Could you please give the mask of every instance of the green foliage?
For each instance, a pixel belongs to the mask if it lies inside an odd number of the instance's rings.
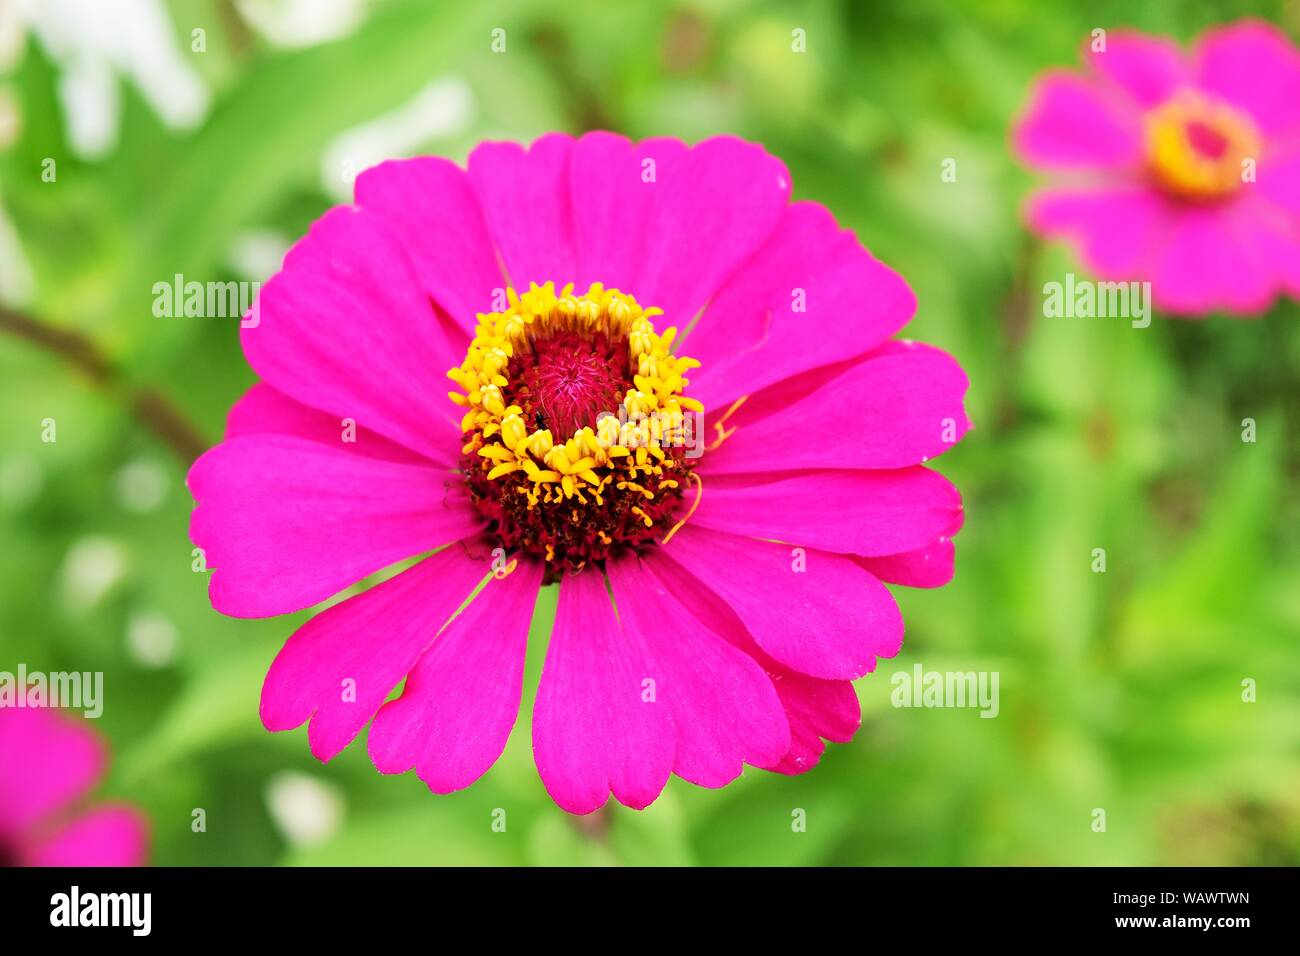
[[[1045,320],[1033,310],[1043,281],[1079,266],[1063,248],[1038,246],[1021,231],[1016,209],[1031,181],[1007,151],[1007,132],[1038,70],[1073,63],[1092,28],[1131,25],[1188,39],[1210,24],[1250,14],[1279,19],[1296,35],[1295,7],[1280,3],[855,2],[383,3],[345,39],[283,51],[233,29],[220,1],[172,3],[177,37],[208,24],[208,53],[189,55],[216,92],[210,117],[189,134],[166,131],[136,93],[126,90],[121,146],[101,163],[68,155],[52,64],[33,42],[8,85],[22,110],[22,135],[0,154],[0,204],[15,224],[37,280],[31,314],[89,337],[119,370],[119,386],[103,390],[46,350],[0,335],[0,668],[104,670],[108,703],[100,726],[116,752],[103,792],[139,803],[153,818],[154,861],[163,864],[1117,864],[1300,863],[1300,456],[1295,439],[1300,398],[1300,308],[1287,301],[1259,320],[1155,321],[1143,331],[1115,321]],[[154,318],[151,286],[176,274],[229,279],[231,242],[251,228],[297,235],[332,202],[320,185],[321,152],[338,133],[394,108],[438,77],[461,77],[473,96],[467,124],[420,147],[460,159],[476,140],[605,126],[636,136],[737,134],[761,141],[790,165],[797,197],[820,201],[916,288],[921,306],[908,335],[952,351],[970,373],[973,433],[935,464],[963,490],[967,512],[954,583],[939,591],[896,590],[909,627],[903,653],[857,684],[865,722],[851,745],[831,745],[817,769],[794,779],[751,770],[722,792],[673,781],[661,801],[640,814],[617,806],[577,821],[550,803],[532,766],[528,716],[554,608],[554,588],[544,592],[530,642],[524,710],[502,761],[468,792],[434,797],[416,778],[378,776],[358,741],[326,767],[309,757],[305,730],[268,735],[256,716],[261,679],[280,645],[300,620],[235,621],[210,610],[204,576],[191,571],[185,467],[127,405],[133,387],[159,388],[214,442],[229,407],[253,379],[239,352],[234,320]],[[339,831],[319,846],[291,846],[271,820],[265,788],[284,769],[309,774],[337,788],[345,808]],[[891,707],[890,676],[919,662],[931,670],[998,670],[1001,714]],[[127,633],[143,613],[165,616],[179,635],[175,659],[151,668],[127,651]],[[72,559],[88,545],[118,570],[102,593],[86,598]],[[142,509],[121,494],[124,467],[142,464],[163,479],[160,500]],[[60,157],[57,185],[39,179],[45,156]],[[492,28],[508,30],[508,54],[488,51]],[[943,158],[958,159],[958,182],[939,182]],[[40,421],[57,419],[58,442],[41,442]],[[806,29],[808,53],[790,52],[794,27]],[[1242,418],[1256,420],[1258,441],[1241,441]],[[191,831],[193,808],[207,810],[207,832]],[[1093,549],[1106,549],[1106,573],[1092,573]],[[1106,833],[1092,831],[1093,808],[1106,809]],[[1242,701],[1243,680],[1257,682],[1257,702]]]

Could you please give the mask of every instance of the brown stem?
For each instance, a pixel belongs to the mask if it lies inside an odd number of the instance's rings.
[[[0,305],[0,331],[28,342],[62,359],[87,376],[97,387],[121,399],[140,422],[150,430],[180,458],[183,464],[188,465],[208,447],[208,443],[177,407],[164,395],[156,389],[131,387],[123,382],[119,371],[90,338],[79,332],[50,326],[28,315]]]
[[[1004,311],[1005,339],[1008,351],[1013,354],[1019,353],[1032,326],[1035,307],[1041,304],[1041,297],[1037,292],[1034,282],[1041,247],[1034,237],[1026,235],[1022,239],[1017,255],[1012,283]]]

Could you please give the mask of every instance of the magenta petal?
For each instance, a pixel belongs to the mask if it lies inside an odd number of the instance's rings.
[[[1219,308],[1239,313],[1259,313],[1275,299],[1278,285],[1276,277],[1277,265],[1264,254],[1261,225],[1238,206],[1190,207],[1180,210],[1153,271],[1152,290],[1156,306],[1166,311],[1190,315],[1202,315]]]
[[[770,472],[814,468],[894,469],[919,464],[948,450],[970,427],[962,404],[969,380],[954,359],[942,351],[914,343],[899,343],[847,367],[841,374],[782,409],[751,423],[739,416],[739,429],[705,457],[706,474]]]
[[[343,440],[349,432],[341,419],[298,402],[265,383],[256,383],[237,401],[228,414],[225,437],[229,439],[246,435],[276,434],[306,439],[369,457],[413,464],[429,464],[429,459],[355,423],[350,432],[355,441]],[[443,455],[436,461],[448,468],[458,463],[457,448],[453,442],[447,442]]]
[[[829,211],[819,204],[803,201],[787,206],[774,232],[733,274],[717,292],[689,336],[689,354],[700,361],[703,366],[693,379],[703,382],[719,363],[735,357],[737,353],[749,353],[762,344],[769,333],[770,312],[790,307],[797,288],[805,288],[810,277],[832,272],[861,258],[870,258],[849,231],[841,230]]]
[[[1085,187],[1052,187],[1033,194],[1026,207],[1026,218],[1034,230],[1045,235],[1066,237],[1076,245],[1084,262],[1104,279],[1116,281],[1122,280],[1149,279],[1149,267],[1155,259],[1176,214],[1172,206],[1147,185],[1135,182]]]
[[[841,230],[826,210],[810,202],[790,205],[772,237],[717,295],[682,349],[704,365],[693,377],[691,393],[709,409],[722,409],[736,398],[805,371],[862,354],[880,344],[908,323],[916,308],[916,298],[902,277],[872,257],[849,231]]]
[[[826,552],[749,539],[686,525],[662,549],[667,555],[694,575],[732,608],[759,646],[783,665],[810,675],[834,680],[853,679],[874,669],[877,656],[892,657],[900,650],[903,636],[903,619],[891,594],[877,579],[847,557]]]
[[[815,765],[824,749],[823,738],[839,742],[849,742],[860,724],[860,707],[851,682],[847,680],[825,680],[797,672],[775,661],[758,646],[732,608],[718,601],[702,582],[657,550],[645,555],[644,564],[659,580],[668,584],[675,600],[686,613],[756,662],[767,675],[785,712],[790,734],[789,748],[779,759],[762,765],[765,769],[788,774],[801,773]]]
[[[51,836],[39,841],[27,851],[31,865],[50,867],[129,867],[143,865],[146,861],[148,842],[148,826],[136,811],[125,807],[103,806],[94,809],[75,819]]]
[[[1300,228],[1295,228],[1284,222],[1261,222],[1259,230],[1254,236],[1255,244],[1264,260],[1273,264],[1276,272],[1279,288],[1284,290],[1293,298],[1300,299]]]
[[[478,312],[489,311],[495,289],[505,287],[494,249],[472,185],[466,173],[450,161],[433,156],[385,162],[362,173],[355,182],[356,204],[379,213],[398,232],[427,293],[456,322],[472,332]]]
[[[534,708],[533,735],[535,761],[547,791],[562,809],[582,815],[603,806],[611,792],[622,804],[639,809],[649,805],[661,793],[673,766],[676,733],[668,708],[660,702],[644,700],[645,682],[660,672],[640,636],[620,630],[602,575],[591,571],[563,577],[553,631]]]
[[[475,533],[481,527],[465,497],[463,482],[453,473],[433,467],[387,462],[335,450],[318,442],[275,435],[233,438],[206,452],[191,468],[187,481],[198,505],[191,517],[190,539],[206,552],[206,563],[212,574],[209,596],[218,612],[238,617],[274,616],[311,606],[394,562]]]
[[[339,417],[349,417],[399,443],[434,458],[445,454],[444,445],[459,440],[459,419],[447,397],[446,371],[464,360],[464,342],[449,340],[398,238],[380,215],[355,207],[336,207],[321,217],[287,255],[283,269],[262,288],[256,308],[258,323],[241,329],[241,341],[248,361],[267,383],[299,402]]]
[[[699,622],[655,573],[634,557],[607,564],[614,599],[624,632],[636,636],[648,647],[655,663],[654,692],[659,704],[669,709],[678,735],[673,771],[690,782],[707,787],[722,787],[740,774],[744,765],[765,766],[779,761],[790,747],[790,733],[785,714],[771,680],[750,655],[742,652]]]
[[[512,286],[518,290],[527,289],[530,283],[557,282],[557,288],[571,280],[577,270],[569,185],[569,159],[575,141],[565,134],[552,133],[537,139],[528,149],[510,142],[490,142],[477,146],[468,158],[468,173]]]
[[[1119,97],[1108,97],[1095,80],[1065,71],[1050,71],[1039,80],[1033,91],[1029,106],[1013,132],[1014,143],[1021,158],[1030,165],[1058,169],[1118,169],[1136,166],[1142,159],[1141,123],[1138,111]]]
[[[960,494],[946,478],[922,466],[892,471],[814,471],[760,483],[741,483],[737,480],[709,482],[706,472],[703,498],[690,520],[693,525],[750,537],[778,540],[823,550],[864,555],[886,555],[921,547],[948,529],[961,506]]]
[[[446,625],[409,674],[402,696],[382,706],[370,727],[367,744],[372,761],[381,773],[401,773],[415,767],[420,778],[436,793],[449,793],[471,785],[497,761],[504,749],[519,710],[528,631],[542,576],[543,564],[528,559],[502,580],[491,579],[466,609]]]
[[[1202,88],[1247,111],[1266,135],[1279,136],[1300,132],[1300,54],[1285,33],[1274,25],[1258,20],[1244,20],[1207,31],[1200,39],[1195,54],[1198,83]]]
[[[823,739],[843,743],[851,740],[861,723],[861,708],[852,682],[825,680],[798,673],[773,664],[769,670],[789,723],[791,734],[791,745],[780,760],[763,768],[788,775],[802,774],[816,766],[825,748]]]
[[[1281,212],[1280,218],[1296,236],[1300,237],[1300,146],[1288,154],[1280,155],[1266,155],[1260,159],[1258,169],[1258,181],[1251,187]]]
[[[312,754],[326,761],[343,749],[378,710],[394,687],[409,673],[440,630],[490,570],[486,561],[474,559],[460,545],[452,545],[392,578],[323,611],[296,631],[277,655],[263,684],[260,717],[269,731],[291,730],[310,718],[309,739]]]
[[[771,235],[787,206],[791,180],[783,164],[759,146],[729,136],[703,140],[678,161],[677,147],[668,140],[656,169],[655,194],[638,282],[630,290],[642,304],[663,308],[668,323],[684,329],[723,283]]]
[[[660,169],[666,174],[687,156],[687,147],[676,139],[651,139],[635,144],[616,134],[600,131],[584,134],[574,147],[569,170],[578,263],[575,281],[579,290],[596,281],[641,297],[638,285],[650,220],[659,191]],[[655,177],[648,178],[648,160],[655,164]],[[643,298],[644,305],[658,305]]]
[[[941,536],[923,547],[902,553],[859,559],[859,563],[876,577],[890,583],[919,588],[936,588],[945,585],[953,578],[955,560],[955,547],[950,536]]]
[[[1168,38],[1151,36],[1132,30],[1112,30],[1107,33],[1104,51],[1093,51],[1089,42],[1085,55],[1088,62],[1101,76],[1112,83],[1143,110],[1158,106],[1183,87],[1190,84],[1192,77],[1191,63],[1177,43]]]
[[[84,722],[72,720],[47,708],[0,708],[0,837],[15,837],[65,806],[92,787],[103,771],[106,755],[98,737]]]

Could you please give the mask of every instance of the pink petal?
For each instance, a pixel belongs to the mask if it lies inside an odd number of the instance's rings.
[[[814,203],[790,205],[772,237],[728,282],[707,309],[681,350],[704,363],[688,392],[710,409],[722,409],[736,398],[804,371],[867,352],[894,334],[911,320],[917,299],[902,278],[861,248],[852,232],[841,230],[827,211]]]
[[[1031,196],[1026,208],[1026,217],[1031,227],[1042,235],[1067,237],[1078,248],[1080,256],[1093,272],[1111,281],[1149,279],[1149,266],[1153,263],[1176,211],[1152,188],[1140,182],[1086,187],[1055,187],[1040,191]]]
[[[1036,84],[1026,111],[1014,129],[1013,140],[1021,159],[1032,166],[1062,169],[1119,169],[1136,166],[1142,159],[1141,122],[1136,110],[1117,98],[1109,98],[1094,80],[1064,71],[1048,71]]]
[[[600,131],[586,134],[577,141],[571,157],[569,186],[573,202],[574,231],[578,263],[576,283],[581,290],[594,281],[640,296],[637,288],[652,213],[661,183],[660,171],[667,172],[683,163],[688,148],[676,139],[650,139],[634,144],[622,136]],[[646,181],[648,159],[655,164],[655,180]],[[658,304],[641,299],[645,305]]]
[[[259,382],[251,387],[232,407],[227,418],[225,438],[229,439],[245,435],[277,434],[311,440],[347,451],[384,460],[427,465],[430,460],[356,423],[354,442],[344,441],[345,429],[342,419],[302,404],[264,383]],[[448,442],[443,455],[437,461],[445,467],[454,467],[458,460],[456,444]]]
[[[656,171],[655,196],[638,280],[631,290],[642,304],[661,307],[666,315],[664,323],[684,329],[723,283],[771,235],[787,206],[791,182],[785,166],[758,146],[732,137],[715,137],[696,145],[681,159],[674,143],[663,147]]]
[[[842,374],[758,421],[748,421],[742,405],[737,431],[704,457],[705,475],[783,471],[811,468],[890,469],[915,465],[947,451],[970,428],[962,404],[969,380],[953,358],[940,350],[914,343],[900,343],[847,366]]]
[[[1195,52],[1197,80],[1202,88],[1247,111],[1265,134],[1276,136],[1300,133],[1300,54],[1285,33],[1274,25],[1258,20],[1243,20],[1232,24],[1213,28],[1202,35]]]
[[[399,443],[432,458],[445,457],[447,444],[459,441],[459,417],[448,397],[447,370],[463,361],[465,341],[458,330],[454,342],[437,317],[398,237],[379,215],[356,207],[335,207],[318,220],[286,257],[284,268],[262,288],[257,305],[258,325],[241,329],[241,339],[248,361],[266,382],[297,401],[340,418],[349,417]]]
[[[467,501],[463,483],[455,473],[433,467],[394,463],[339,451],[317,442],[275,435],[236,437],[209,450],[192,465],[187,482],[198,504],[191,517],[190,539],[206,552],[206,563],[213,573],[209,589],[213,606],[222,613],[238,617],[274,616],[311,606],[392,563],[475,533],[482,526]]]
[[[1257,169],[1257,182],[1248,186],[1280,211],[1280,217],[1293,232],[1300,236],[1300,147],[1286,154],[1272,154],[1261,157]]]
[[[767,675],[785,711],[790,733],[790,746],[780,759],[764,765],[765,769],[788,774],[802,773],[815,765],[824,749],[823,738],[839,742],[850,741],[860,724],[860,706],[851,682],[847,680],[824,680],[796,672],[775,661],[758,646],[732,608],[723,603],[697,578],[663,555],[660,549],[647,554],[642,563],[665,585],[685,611],[710,630],[756,661]]]
[[[1257,313],[1265,310],[1275,297],[1277,289],[1276,266],[1261,254],[1260,230],[1239,204],[1187,207],[1180,209],[1152,275],[1153,295],[1157,308],[1179,314],[1200,315],[1219,309],[1240,313]]]
[[[323,611],[296,631],[275,658],[262,688],[261,719],[269,731],[294,729],[310,718],[309,741],[313,755],[327,761],[344,748],[379,709],[394,687],[409,673],[440,630],[491,569],[486,560],[472,558],[461,545],[452,545],[392,578]],[[459,701],[466,708],[473,702]]]
[[[1085,44],[1085,58],[1094,70],[1130,98],[1137,107],[1148,109],[1158,106],[1181,88],[1190,84],[1192,76],[1191,64],[1179,45],[1169,38],[1148,35],[1132,30],[1114,30],[1107,33],[1105,51],[1093,52],[1090,41]]]
[[[2,707],[0,711],[0,837],[14,838],[65,806],[92,787],[103,771],[106,761],[105,750],[97,735],[88,725],[44,708]]]
[[[783,668],[773,662],[769,673],[787,715],[791,732],[791,746],[781,760],[764,768],[788,775],[802,774],[816,766],[825,748],[824,739],[844,743],[851,740],[861,723],[860,703],[851,682],[823,680]]]
[[[703,366],[696,376],[697,381],[716,370],[718,364],[734,357],[737,352],[748,353],[760,346],[769,333],[772,313],[791,305],[795,288],[805,288],[811,278],[870,257],[859,245],[851,232],[839,228],[832,215],[822,205],[806,201],[787,205],[774,232],[717,292],[689,336],[689,355],[700,360]]]
[[[464,611],[446,625],[409,674],[402,696],[384,705],[375,717],[368,736],[368,752],[381,773],[402,773],[415,766],[419,776],[435,793],[448,793],[469,786],[491,767],[502,754],[520,707],[527,635],[542,577],[542,562],[526,560],[503,580],[492,579]]]
[[[569,190],[569,159],[575,141],[565,134],[552,133],[538,139],[526,150],[517,143],[491,142],[477,146],[468,158],[468,174],[513,288],[526,290],[530,283],[552,280],[560,286],[574,278],[577,264],[572,223],[573,213]]]
[[[1261,217],[1260,227],[1254,238],[1263,260],[1273,264],[1279,287],[1293,298],[1300,299],[1300,229],[1291,226],[1290,222],[1274,222]]]
[[[593,571],[563,578],[554,626],[534,707],[533,736],[536,765],[547,791],[559,806],[572,813],[586,814],[602,806],[611,792],[622,804],[639,809],[649,805],[663,789],[674,763],[675,731],[668,708],[661,703],[643,700],[644,682],[660,671],[640,636],[621,631],[601,575]]]
[[[29,850],[30,861],[34,866],[55,867],[133,867],[145,864],[148,845],[148,825],[136,811],[126,807],[104,806],[92,810],[74,820],[53,835],[39,842]]]
[[[779,761],[790,748],[790,731],[781,703],[767,675],[752,657],[733,646],[699,622],[649,566],[634,558],[608,562],[608,572],[615,602],[624,633],[633,635],[648,648],[656,669],[651,673],[658,705],[668,708],[678,736],[673,772],[699,786],[720,787],[738,777],[746,763],[762,767]]]
[[[877,578],[890,583],[919,588],[936,588],[945,585],[953,578],[955,559],[955,549],[952,539],[947,536],[942,536],[920,548],[903,553],[859,559],[859,563]]]
[[[362,173],[355,182],[355,203],[382,216],[400,237],[426,292],[453,321],[472,332],[479,312],[490,311],[494,290],[505,285],[479,204],[467,174],[452,162],[434,156],[385,162]]]
[[[665,554],[697,577],[723,601],[730,605],[759,646],[783,665],[809,675],[836,680],[855,678],[874,669],[877,656],[893,657],[901,646],[904,622],[891,594],[878,580],[848,558],[826,552],[749,539],[696,527],[688,523],[662,549]]]
[[[684,329],[731,273],[753,253],[773,231],[787,203],[790,185],[785,167],[759,147],[728,136],[709,139],[688,150],[676,139],[654,139],[635,144],[608,133],[587,134],[572,148],[566,182],[560,182],[558,168],[528,169],[528,175],[545,181],[547,199],[504,202],[496,215],[487,196],[489,187],[502,192],[499,180],[518,180],[524,173],[523,150],[509,144],[490,144],[471,155],[470,174],[475,179],[494,234],[515,282],[576,276],[580,286],[595,280],[635,295],[642,304],[664,309],[668,323]],[[567,211],[571,217],[574,238],[546,236],[546,243],[533,238],[518,223],[547,221]],[[476,171],[476,158],[486,152]],[[500,233],[509,227],[507,241]]]
[[[692,525],[749,537],[778,540],[829,551],[865,555],[886,555],[921,547],[948,529],[961,506],[960,494],[942,475],[918,466],[894,471],[815,471],[758,483],[704,479],[704,496],[690,520]]]

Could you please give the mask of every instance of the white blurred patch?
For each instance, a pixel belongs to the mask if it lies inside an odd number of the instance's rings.
[[[169,619],[160,614],[152,612],[133,613],[127,622],[126,641],[129,654],[135,662],[145,667],[156,668],[166,667],[174,661],[179,644],[179,636],[175,627]]]
[[[236,7],[243,18],[250,26],[274,45],[289,48],[310,46],[342,37],[350,33],[362,22],[370,4],[369,0],[236,0]]]
[[[44,482],[44,476],[38,461],[32,456],[9,457],[0,462],[0,501],[15,507],[23,507],[36,499]]]
[[[150,459],[136,459],[123,466],[116,475],[116,490],[119,503],[127,510],[138,513],[146,513],[154,510],[164,501],[169,481],[168,473],[162,465]]]
[[[0,85],[0,151],[4,151],[17,141],[22,125],[22,116],[20,102],[14,91],[6,85]]]
[[[328,195],[339,201],[350,201],[355,177],[367,168],[388,159],[407,155],[434,138],[457,135],[467,129],[474,115],[471,90],[461,77],[445,77],[430,84],[404,105],[371,121],[343,132],[326,147],[321,160],[322,185]]]
[[[7,0],[0,1],[0,72],[6,72],[17,66],[23,51],[26,31],[18,4]]]
[[[29,303],[34,295],[35,283],[33,270],[22,250],[17,232],[5,212],[4,207],[0,204],[0,302],[11,307],[20,307]]]
[[[85,609],[95,605],[126,573],[126,558],[124,550],[113,540],[99,536],[87,536],[74,543],[64,560],[61,571],[61,589],[67,604],[78,609]]]
[[[265,282],[280,269],[285,255],[291,245],[291,239],[283,233],[273,230],[251,230],[238,234],[233,241],[228,257],[230,268],[245,281]]]
[[[120,123],[121,101],[117,73],[132,81],[167,127],[186,130],[198,124],[207,113],[211,95],[188,60],[191,55],[187,44],[182,54],[163,0],[10,0],[60,70],[59,95],[64,109],[70,144],[77,155],[92,159],[104,156],[116,146]]]
[[[323,843],[337,832],[344,816],[344,802],[337,788],[314,777],[294,771],[283,771],[273,776],[268,782],[266,790],[266,802],[273,822],[289,844],[295,847],[311,847]]]

